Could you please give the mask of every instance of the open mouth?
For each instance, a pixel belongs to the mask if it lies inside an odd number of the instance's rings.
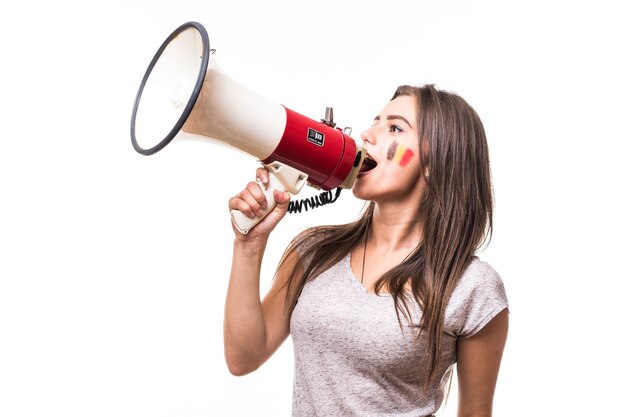
[[[368,156],[366,156],[359,171],[359,175],[361,175],[373,169],[377,166],[377,162],[375,160]]]

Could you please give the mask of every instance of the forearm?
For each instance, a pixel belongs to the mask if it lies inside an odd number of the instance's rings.
[[[261,239],[250,242],[235,241],[233,249],[233,255],[230,279],[226,299],[224,325],[224,337],[226,361],[231,372],[235,374],[244,374],[252,371],[257,368],[264,359],[266,342],[266,330],[259,288],[260,274],[262,259],[266,245],[266,240]]]
[[[491,407],[488,407],[490,408],[480,411],[479,411],[468,413],[459,410],[457,414],[457,417],[492,417]]]

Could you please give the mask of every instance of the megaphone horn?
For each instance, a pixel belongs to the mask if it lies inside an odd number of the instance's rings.
[[[163,43],[148,66],[136,96],[131,119],[131,138],[134,148],[141,154],[150,155],[160,151],[175,138],[183,137],[218,140],[259,159],[270,170],[270,185],[265,192],[268,203],[267,214],[275,205],[273,194],[274,189],[297,194],[305,183],[326,190],[337,188],[351,188],[361,168],[371,166],[365,150],[341,129],[335,127],[331,108],[322,121],[316,121],[260,96],[235,81],[220,68],[211,54],[208,35],[203,25],[197,22],[188,22],[177,28]],[[263,216],[251,219],[238,211],[232,211],[233,224],[244,235],[261,220]]]

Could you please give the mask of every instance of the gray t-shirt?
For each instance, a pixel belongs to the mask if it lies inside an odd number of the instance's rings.
[[[456,339],[474,335],[508,305],[502,281],[493,268],[477,258],[473,260],[459,280],[446,308],[441,363],[434,382],[424,391],[423,386],[427,376],[420,364],[424,354],[424,334],[417,338],[417,329],[402,317],[402,330],[398,322],[392,297],[387,294],[376,295],[368,292],[351,271],[349,255],[305,286],[292,315],[291,328],[295,359],[293,415],[299,417],[377,416],[420,417],[434,414],[440,407],[456,356]],[[419,322],[421,314],[417,303],[413,302],[412,316],[414,324]]]

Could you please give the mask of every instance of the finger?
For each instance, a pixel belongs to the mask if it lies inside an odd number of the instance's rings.
[[[234,197],[229,200],[229,210],[231,211],[235,210],[244,213],[247,217],[254,218],[255,214],[251,207],[242,199],[238,197]]]
[[[242,199],[241,198],[242,192],[239,192],[233,197],[228,200],[228,206],[230,210],[233,210],[240,206],[240,203],[237,201]]]
[[[252,193],[249,189],[245,189],[241,194],[240,198],[250,209],[252,213],[252,217],[258,217],[262,213],[263,209],[260,204]]]
[[[264,168],[258,168],[256,172],[256,175],[264,186],[266,190],[269,184],[269,172]]]
[[[259,185],[255,182],[249,182],[246,188],[257,202],[263,209],[267,208],[267,201],[266,196],[264,192]]]

